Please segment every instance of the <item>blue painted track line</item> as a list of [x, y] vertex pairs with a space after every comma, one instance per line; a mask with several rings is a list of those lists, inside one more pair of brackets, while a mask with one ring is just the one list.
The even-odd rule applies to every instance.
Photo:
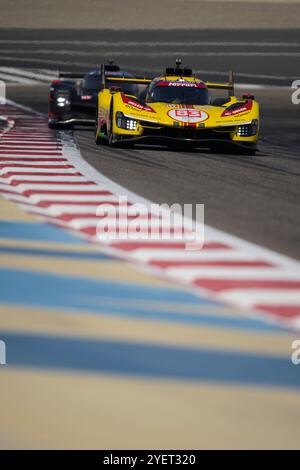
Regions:
[[[82, 277], [56, 275], [45, 273], [5, 268], [0, 269], [0, 297], [2, 303], [63, 309], [82, 310], [99, 315], [106, 314], [144, 319], [149, 319], [191, 324], [201, 324], [229, 328], [247, 329], [260, 331], [284, 333], [284, 329], [255, 319], [234, 315], [230, 316], [215, 314], [211, 311], [206, 314], [193, 314], [184, 311], [184, 304], [189, 304], [200, 308], [211, 307], [221, 308], [221, 305], [206, 298], [198, 297], [189, 292], [172, 288], [154, 287], [128, 283], [89, 279]], [[141, 302], [146, 305], [148, 301], [160, 303], [168, 302], [177, 303], [178, 308], [182, 304], [182, 311], [169, 311], [165, 309], [142, 307]], [[132, 300], [138, 303], [135, 307]]]
[[268, 357], [257, 354], [190, 348], [182, 348], [158, 345], [150, 345], [118, 341], [66, 338], [35, 335], [13, 334], [1, 331], [1, 338], [6, 342], [8, 353], [7, 360], [9, 367], [13, 366], [35, 368], [73, 370], [96, 373], [122, 374], [146, 377], [198, 381], [206, 381], [243, 384], [259, 386], [274, 386], [296, 388], [300, 388], [300, 376], [298, 368], [293, 365], [289, 358], [273, 357]]
[[90, 260], [94, 261], [99, 260], [111, 260], [113, 259], [109, 256], [100, 252], [91, 252], [89, 253], [85, 252], [56, 250], [54, 249], [47, 249], [19, 247], [0, 247], [0, 253], [7, 254], [31, 256], [59, 257], [66, 258], [82, 260]]
[[53, 242], [79, 244], [84, 243], [79, 237], [71, 234], [59, 227], [50, 224], [35, 222], [22, 222], [0, 221], [0, 238], [7, 238], [15, 240], [31, 240]]

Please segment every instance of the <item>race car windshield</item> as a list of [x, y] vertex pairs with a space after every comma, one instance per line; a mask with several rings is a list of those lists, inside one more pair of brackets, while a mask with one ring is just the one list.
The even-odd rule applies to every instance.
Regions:
[[177, 86], [179, 87], [165, 86], [156, 86], [150, 89], [147, 101], [150, 102], [159, 102], [176, 104], [193, 105], [206, 105], [210, 103], [210, 96], [207, 88], [193, 87]]
[[[96, 75], [89, 75], [85, 77], [83, 86], [84, 90], [93, 91], [99, 91], [101, 90], [103, 86], [102, 85], [101, 78], [99, 74], [94, 74]], [[110, 89], [112, 87], [117, 87], [121, 88], [124, 93], [135, 95], [137, 94], [137, 86], [133, 84], [123, 83], [116, 81], [111, 81], [107, 83]]]
[[86, 90], [100, 90], [101, 86], [101, 81], [99, 73], [94, 75], [89, 75], [85, 77], [83, 87]]

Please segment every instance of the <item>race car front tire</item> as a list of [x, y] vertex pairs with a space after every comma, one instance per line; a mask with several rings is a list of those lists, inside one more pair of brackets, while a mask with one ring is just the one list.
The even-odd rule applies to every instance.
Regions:
[[100, 133], [96, 132], [95, 137], [95, 141], [96, 145], [106, 145], [104, 144], [108, 141], [107, 140], [103, 138], [104, 137], [98, 134]]
[[99, 129], [98, 126], [98, 106], [97, 104], [95, 119], [95, 141], [96, 145], [107, 145], [108, 143], [107, 137], [105, 136], [102, 128]]
[[113, 131], [113, 125], [114, 115], [113, 102], [112, 102], [110, 110], [109, 123], [108, 122], [107, 130], [108, 142], [110, 146], [115, 146], [119, 143], [117, 142], [115, 142]]
[[126, 149], [134, 148], [134, 143], [127, 140], [126, 138], [124, 142], [121, 137], [117, 138], [119, 137], [113, 132], [114, 128], [113, 124], [115, 116], [114, 115], [113, 103], [112, 103], [110, 111], [110, 116], [108, 129], [107, 130], [108, 142], [110, 146], [115, 147]]

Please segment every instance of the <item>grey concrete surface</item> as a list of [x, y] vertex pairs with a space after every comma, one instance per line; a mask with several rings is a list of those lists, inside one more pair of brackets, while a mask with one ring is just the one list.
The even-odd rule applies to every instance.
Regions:
[[231, 30], [217, 29], [208, 31], [183, 29], [167, 31], [161, 30], [155, 32], [135, 30], [129, 31], [95, 30], [52, 30], [0, 29], [0, 66], [47, 68], [54, 69], [58, 68], [88, 70], [113, 57], [121, 65], [134, 71], [156, 73], [161, 71], [165, 66], [173, 64], [176, 57], [181, 56], [185, 64], [191, 66], [200, 73], [204, 79], [226, 80], [229, 68], [235, 70], [237, 82], [261, 83], [290, 86], [293, 80], [299, 78], [300, 70], [300, 29], [282, 30], [271, 29], [265, 30]]
[[180, 28], [198, 29], [203, 28], [265, 28], [290, 28], [299, 27], [300, 5], [298, 0], [255, 0], [234, 0], [151, 0], [87, 0], [83, 2], [79, 0], [39, 0], [15, 0], [11, 2], [0, 0], [0, 27], [53, 28], [104, 28], [127, 29]]

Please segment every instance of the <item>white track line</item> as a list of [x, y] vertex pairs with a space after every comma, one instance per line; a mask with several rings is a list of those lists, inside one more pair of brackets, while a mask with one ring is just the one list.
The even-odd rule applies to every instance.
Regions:
[[238, 289], [234, 289], [230, 291], [222, 293], [221, 294], [222, 299], [227, 302], [237, 302], [245, 307], [249, 308], [252, 305], [267, 304], [271, 306], [283, 305], [290, 306], [299, 305], [299, 292], [294, 292], [289, 289], [281, 289], [277, 291], [273, 289], [264, 289], [256, 290], [252, 292], [248, 290]]
[[[46, 64], [52, 64], [56, 67], [61, 66], [65, 66], [74, 67], [83, 65], [87, 67], [94, 67], [94, 62], [90, 62], [86, 60], [80, 62], [55, 59], [57, 60], [47, 59], [42, 59], [38, 58], [32, 59], [24, 57], [20, 58], [13, 56], [5, 56], [6, 60], [18, 61], [27, 62], [32, 64], [33, 61], [37, 63]], [[236, 73], [236, 77], [247, 78], [262, 79], [266, 79], [278, 81], [287, 80], [291, 81], [295, 79], [295, 76], [277, 75], [258, 74], [246, 73], [240, 72], [242, 73]], [[197, 74], [221, 76], [228, 76], [228, 72], [209, 70], [199, 70], [197, 69], [193, 71]], [[132, 67], [127, 67], [123, 64], [120, 63], [120, 66], [124, 68], [125, 66], [129, 70], [141, 71], [141, 72], [145, 73], [145, 67], [136, 66]], [[158, 67], [149, 67], [148, 65], [147, 69], [148, 73], [151, 72], [158, 72]], [[265, 87], [266, 85], [261, 84], [260, 87]]]
[[198, 252], [190, 251], [184, 251], [181, 249], [166, 250], [168, 251], [151, 249], [152, 250], [141, 249], [133, 253], [134, 258], [143, 262], [149, 262], [157, 260], [162, 261], [166, 260], [181, 261], [198, 261], [211, 261], [218, 260], [216, 261], [237, 260], [251, 260], [253, 261], [259, 259], [251, 253], [243, 251], [230, 249], [230, 250], [203, 250]]
[[[165, 269], [166, 273], [173, 278], [182, 279], [186, 282], [192, 282], [198, 279], [228, 279], [239, 280], [243, 279], [256, 280], [300, 280], [299, 272], [299, 268], [292, 269], [290, 266], [288, 269], [261, 268], [248, 268], [236, 267], [232, 268], [228, 267], [195, 267], [185, 266], [178, 268], [169, 268]], [[298, 291], [298, 298], [300, 304], [300, 297]]]
[[8, 81], [12, 83], [19, 83], [29, 85], [36, 85], [38, 81], [27, 78], [13, 75], [12, 74], [4, 73], [0, 71], [0, 79], [4, 81]]
[[[6, 39], [1, 39], [0, 44], [33, 45], [65, 45], [85, 47], [100, 47], [132, 47], [136, 48], [137, 46], [144, 47], [165, 47], [169, 48], [173, 46], [178, 47], [184, 46], [189, 47], [211, 47], [215, 46], [220, 47], [237, 47], [241, 46], [250, 47], [300, 47], [300, 42], [283, 42], [269, 42], [265, 41], [261, 42], [257, 41], [190, 41], [139, 41], [107, 41], [103, 40], [93, 41], [86, 40], [82, 41], [70, 40], [32, 40]], [[73, 48], [69, 51], [72, 52]]]
[[[137, 50], [127, 51], [113, 51], [114, 58], [115, 57], [146, 57], [150, 58], [161, 57], [170, 57], [170, 54], [181, 57], [300, 57], [300, 52], [296, 51], [226, 51], [206, 51], [192, 50], [188, 51], [184, 50], [169, 50], [163, 51], [160, 46], [159, 50], [153, 51]], [[41, 55], [54, 56], [69, 56], [71, 55], [75, 57], [95, 57], [95, 51], [84, 50], [80, 51], [81, 50], [55, 49], [34, 49], [30, 50], [26, 49], [2, 49], [0, 52], [3, 54], [24, 54], [33, 53]], [[112, 51], [110, 50], [104, 50], [100, 52], [102, 57], [111, 57]], [[35, 58], [30, 61], [36, 61]]]
[[39, 81], [43, 81], [48, 82], [58, 77], [55, 73], [41, 73], [40, 71], [36, 72], [32, 72], [21, 68], [9, 67], [0, 67], [0, 75], [3, 71], [5, 73], [12, 74], [16, 76], [28, 78], [33, 79]]

